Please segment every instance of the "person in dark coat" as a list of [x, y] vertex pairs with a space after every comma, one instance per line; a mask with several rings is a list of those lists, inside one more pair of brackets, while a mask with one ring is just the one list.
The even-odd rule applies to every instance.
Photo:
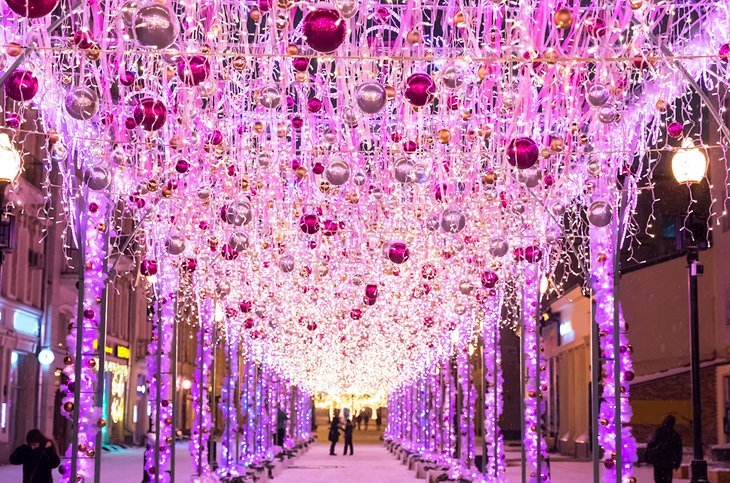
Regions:
[[345, 442], [344, 451], [343, 455], [347, 455], [348, 446], [350, 450], [350, 455], [353, 455], [353, 435], [354, 425], [352, 421], [348, 418], [346, 422], [344, 430]]
[[340, 420], [338, 416], [334, 416], [331, 422], [328, 439], [331, 442], [330, 455], [335, 455], [335, 446], [339, 439], [339, 434], [341, 429], [340, 424]]
[[28, 432], [26, 436], [26, 443], [16, 448], [10, 457], [10, 463], [14, 465], [23, 465], [23, 483], [53, 483], [52, 470], [60, 465], [60, 459], [51, 440], [45, 437], [41, 431], [37, 429], [33, 429]]
[[668, 415], [660, 427], [655, 432], [647, 446], [646, 456], [646, 460], [654, 466], [654, 479], [656, 483], [671, 483], [673, 476], [673, 470], [680, 468], [682, 457], [682, 441], [680, 436], [675, 429], [676, 420], [674, 416]]

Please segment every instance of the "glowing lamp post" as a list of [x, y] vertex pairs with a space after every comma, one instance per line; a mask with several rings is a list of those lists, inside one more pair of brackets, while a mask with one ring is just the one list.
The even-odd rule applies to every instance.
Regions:
[[685, 139], [680, 149], [675, 154], [672, 160], [672, 171], [674, 176], [678, 183], [683, 183], [688, 184], [701, 182], [705, 178], [707, 167], [707, 160], [702, 150], [695, 146], [691, 139]]
[[[691, 483], [702, 483], [707, 482], [707, 465], [703, 455], [700, 374], [699, 320], [698, 313], [698, 276], [703, 273], [703, 266], [699, 263], [697, 246], [689, 246], [687, 256], [690, 335], [691, 362], [690, 367], [692, 404], [693, 412], [693, 460], [691, 464]], [[691, 184], [701, 182], [706, 175], [707, 165], [707, 160], [704, 153], [689, 139], [685, 139], [681, 148], [675, 154], [672, 160], [672, 170], [677, 182], [687, 184], [691, 191]]]

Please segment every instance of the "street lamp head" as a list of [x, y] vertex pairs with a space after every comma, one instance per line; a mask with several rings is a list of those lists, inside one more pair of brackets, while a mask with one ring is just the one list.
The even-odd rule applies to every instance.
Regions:
[[17, 177], [20, 171], [21, 165], [21, 158], [14, 146], [11, 138], [8, 132], [4, 131], [0, 131], [0, 182], [8, 183], [14, 181]]
[[672, 161], [672, 171], [674, 176], [678, 183], [688, 184], [701, 182], [705, 177], [707, 169], [707, 160], [705, 154], [700, 148], [696, 147], [693, 141], [687, 138], [683, 141], [682, 146], [674, 155]]

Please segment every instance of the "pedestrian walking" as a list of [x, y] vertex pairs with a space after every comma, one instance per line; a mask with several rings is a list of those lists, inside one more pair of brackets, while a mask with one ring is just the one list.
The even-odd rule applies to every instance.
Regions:
[[376, 409], [376, 430], [379, 431], [381, 430], [382, 420], [382, 407], [381, 409], [380, 407]]
[[332, 420], [330, 425], [329, 434], [328, 438], [331, 443], [330, 451], [330, 455], [336, 455], [335, 450], [336, 444], [339, 439], [339, 434], [341, 429], [339, 416], [335, 416]]
[[348, 418], [346, 422], [344, 430], [345, 442], [344, 451], [343, 455], [347, 455], [348, 446], [350, 450], [350, 455], [353, 455], [353, 435], [354, 425], [350, 419]]
[[53, 483], [52, 470], [60, 465], [60, 460], [52, 441], [44, 436], [40, 430], [36, 429], [31, 429], [26, 436], [26, 443], [16, 448], [10, 457], [10, 463], [14, 465], [23, 465], [23, 483]]
[[276, 445], [283, 447], [286, 435], [286, 423], [289, 418], [283, 407], [279, 407], [277, 414], [277, 432]]
[[656, 483], [672, 483], [673, 474], [673, 470], [680, 468], [682, 457], [682, 441], [680, 436], [675, 429], [676, 420], [674, 416], [668, 415], [664, 420], [662, 424], [655, 432], [647, 446], [646, 457], [647, 462], [654, 466], [654, 479]]

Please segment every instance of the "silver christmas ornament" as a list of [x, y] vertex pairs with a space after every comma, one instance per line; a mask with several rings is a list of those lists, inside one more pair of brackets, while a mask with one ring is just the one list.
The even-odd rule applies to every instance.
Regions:
[[356, 186], [363, 186], [365, 183], [367, 179], [365, 174], [361, 172], [357, 172], [353, 177], [353, 181]]
[[595, 158], [591, 158], [588, 162], [586, 166], [586, 171], [590, 176], [597, 177], [601, 174], [602, 169], [600, 161]]
[[426, 229], [432, 232], [438, 230], [440, 226], [440, 218], [439, 216], [434, 214], [435, 215], [431, 215], [427, 218], [425, 223]]
[[184, 238], [178, 235], [172, 235], [166, 240], [165, 245], [168, 254], [175, 256], [179, 255], [183, 253], [185, 249], [185, 242]]
[[89, 189], [96, 191], [105, 190], [111, 183], [111, 175], [106, 168], [99, 166], [94, 166], [87, 169], [84, 174], [84, 180]]
[[280, 90], [275, 86], [268, 86], [261, 90], [259, 101], [262, 106], [268, 109], [274, 109], [278, 107], [281, 103], [282, 97]]
[[598, 113], [598, 117], [599, 121], [605, 124], [613, 123], [618, 120], [619, 114], [615, 107], [609, 105], [600, 108]]
[[334, 159], [329, 162], [325, 169], [323, 174], [325, 179], [333, 186], [340, 186], [349, 181], [351, 173], [350, 167], [348, 163], [341, 159]]
[[443, 231], [449, 233], [457, 233], [461, 231], [465, 228], [466, 218], [462, 211], [456, 207], [448, 207], [442, 213], [440, 219], [440, 226]]
[[211, 189], [208, 187], [202, 187], [198, 189], [197, 194], [198, 199], [204, 202], [206, 202], [210, 200], [212, 193], [211, 194]]
[[611, 205], [605, 201], [594, 201], [588, 208], [588, 212], [587, 216], [590, 224], [596, 227], [605, 227], [611, 223], [613, 215]]
[[538, 185], [541, 179], [541, 173], [536, 167], [532, 167], [516, 171], [518, 180], [524, 184], [528, 188], [533, 188]]
[[335, 0], [334, 4], [335, 8], [339, 11], [340, 15], [346, 19], [350, 19], [356, 15], [359, 9], [359, 0]]
[[343, 109], [342, 118], [347, 125], [352, 128], [357, 127], [359, 123], [359, 118], [357, 113], [355, 109], [348, 106]]
[[600, 107], [605, 105], [609, 101], [610, 97], [610, 93], [607, 87], [601, 84], [593, 84], [588, 90], [586, 94], [586, 99], [589, 104], [594, 107]]
[[294, 259], [292, 255], [288, 254], [285, 254], [280, 257], [278, 265], [281, 270], [285, 273], [291, 273], [294, 269]]
[[118, 166], [124, 165], [127, 159], [127, 155], [122, 147], [118, 145], [112, 151], [111, 155], [111, 159], [112, 163]]
[[464, 74], [463, 70], [455, 65], [450, 65], [441, 70], [441, 80], [446, 87], [450, 89], [457, 89], [463, 85], [464, 81]]
[[394, 176], [397, 181], [401, 183], [410, 183], [415, 181], [415, 163], [407, 158], [400, 158], [395, 162], [393, 170], [394, 170]]
[[56, 141], [58, 142], [54, 143], [50, 150], [51, 159], [55, 162], [60, 162], [65, 161], [68, 155], [68, 150], [64, 143], [60, 141]]
[[228, 206], [226, 211], [225, 216], [227, 222], [237, 226], [247, 225], [251, 221], [253, 214], [251, 204], [247, 201], [242, 202], [235, 202]]
[[228, 245], [234, 250], [239, 253], [244, 251], [248, 248], [249, 244], [249, 238], [245, 233], [241, 232], [234, 232], [229, 238]]
[[130, 28], [133, 24], [135, 14], [138, 10], [139, 2], [136, 0], [131, 0], [124, 3], [120, 9], [121, 17], [126, 28]]
[[556, 217], [562, 217], [566, 211], [566, 207], [564, 203], [561, 201], [556, 201], [550, 206], [550, 210], [552, 214]]
[[359, 108], [366, 114], [376, 114], [385, 106], [387, 99], [387, 94], [384, 86], [376, 81], [369, 81], [359, 85], [356, 89], [355, 94], [356, 102]]
[[497, 257], [502, 257], [506, 255], [509, 249], [509, 245], [505, 239], [500, 237], [498, 237], [491, 240], [489, 246], [489, 252], [492, 256]]
[[71, 117], [78, 120], [87, 121], [94, 117], [98, 111], [99, 107], [99, 99], [94, 91], [86, 87], [76, 87], [68, 92], [64, 102], [66, 110]]
[[179, 23], [176, 15], [172, 12], [168, 6], [158, 3], [151, 3], [138, 9], [133, 19], [132, 30], [134, 37], [141, 46], [147, 48], [166, 49], [174, 44], [179, 32]]

